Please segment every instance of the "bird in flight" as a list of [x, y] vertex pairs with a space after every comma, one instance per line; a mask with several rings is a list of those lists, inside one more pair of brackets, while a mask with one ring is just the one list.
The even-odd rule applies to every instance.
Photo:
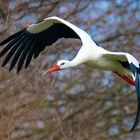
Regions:
[[12, 70], [17, 64], [17, 73], [21, 70], [23, 66], [27, 68], [33, 58], [36, 58], [46, 47], [51, 45], [61, 38], [67, 38], [78, 39], [82, 41], [82, 46], [73, 60], [69, 61], [70, 60], [61, 60], [57, 62], [57, 64], [44, 73], [47, 74], [70, 67], [74, 67], [81, 64], [86, 64], [94, 68], [101, 70], [107, 70], [111, 71], [119, 76], [131, 85], [135, 86], [137, 95], [137, 112], [136, 116], [135, 121], [130, 131], [133, 131], [138, 124], [140, 119], [140, 67], [139, 63], [131, 54], [122, 52], [112, 52], [98, 46], [91, 38], [87, 33], [76, 26], [65, 20], [55, 16], [53, 17], [49, 17], [38, 23], [31, 25], [12, 35], [0, 43], [0, 46], [5, 46], [0, 52], [0, 57], [6, 55], [1, 67], [4, 67], [8, 62], [11, 59], [9, 70]]

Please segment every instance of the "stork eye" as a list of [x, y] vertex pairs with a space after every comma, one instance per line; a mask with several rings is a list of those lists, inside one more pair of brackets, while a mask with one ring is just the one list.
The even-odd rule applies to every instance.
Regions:
[[64, 61], [62, 64], [61, 62], [61, 66], [65, 64]]

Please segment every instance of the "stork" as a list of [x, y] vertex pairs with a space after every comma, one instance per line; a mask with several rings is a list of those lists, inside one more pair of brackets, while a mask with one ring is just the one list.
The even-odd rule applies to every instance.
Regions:
[[86, 64], [94, 68], [101, 70], [107, 70], [111, 71], [119, 76], [131, 85], [135, 86], [137, 95], [137, 112], [136, 116], [135, 121], [130, 131], [131, 133], [138, 124], [140, 119], [140, 67], [139, 63], [131, 54], [122, 52], [112, 52], [98, 46], [91, 38], [87, 33], [76, 26], [67, 21], [55, 16], [47, 18], [40, 22], [35, 24], [31, 24], [31, 25], [12, 35], [0, 43], [0, 46], [6, 45], [0, 52], [0, 58], [6, 54], [6, 56], [2, 64], [3, 68], [8, 62], [11, 59], [9, 70], [12, 70], [17, 63], [17, 73], [22, 69], [23, 65], [26, 69], [33, 58], [36, 58], [46, 47], [51, 45], [61, 38], [69, 38], [78, 39], [82, 41], [82, 46], [73, 60], [69, 61], [70, 60], [62, 60], [58, 61], [56, 65], [51, 68], [44, 73], [45, 75], [56, 71], [71, 67], [74, 67], [81, 64]]

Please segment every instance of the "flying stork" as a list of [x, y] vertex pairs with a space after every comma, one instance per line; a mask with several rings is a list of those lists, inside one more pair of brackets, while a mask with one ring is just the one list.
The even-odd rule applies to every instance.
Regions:
[[11, 62], [9, 70], [12, 70], [17, 63], [17, 73], [21, 70], [23, 66], [27, 68], [32, 58], [36, 58], [46, 47], [51, 45], [61, 38], [69, 38], [78, 39], [82, 41], [82, 46], [73, 60], [69, 61], [70, 60], [61, 60], [57, 62], [57, 64], [45, 72], [45, 74], [71, 67], [74, 67], [81, 64], [86, 64], [94, 68], [101, 70], [107, 70], [111, 71], [119, 76], [131, 85], [135, 86], [137, 94], [137, 112], [135, 121], [130, 131], [133, 131], [138, 124], [140, 119], [140, 67], [139, 63], [131, 54], [122, 52], [112, 52], [98, 46], [91, 38], [87, 33], [69, 22], [58, 17], [49, 17], [38, 23], [31, 25], [12, 35], [0, 43], [0, 46], [6, 45], [0, 52], [0, 57], [6, 54], [6, 56], [2, 65], [3, 68], [8, 62], [11, 58]]

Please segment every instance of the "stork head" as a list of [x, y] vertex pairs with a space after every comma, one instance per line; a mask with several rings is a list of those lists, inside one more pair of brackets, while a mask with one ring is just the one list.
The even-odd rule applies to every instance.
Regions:
[[71, 61], [65, 60], [61, 60], [59, 61], [58, 61], [56, 65], [49, 69], [44, 73], [45, 75], [51, 73], [55, 71], [61, 70], [66, 68], [71, 67]]

